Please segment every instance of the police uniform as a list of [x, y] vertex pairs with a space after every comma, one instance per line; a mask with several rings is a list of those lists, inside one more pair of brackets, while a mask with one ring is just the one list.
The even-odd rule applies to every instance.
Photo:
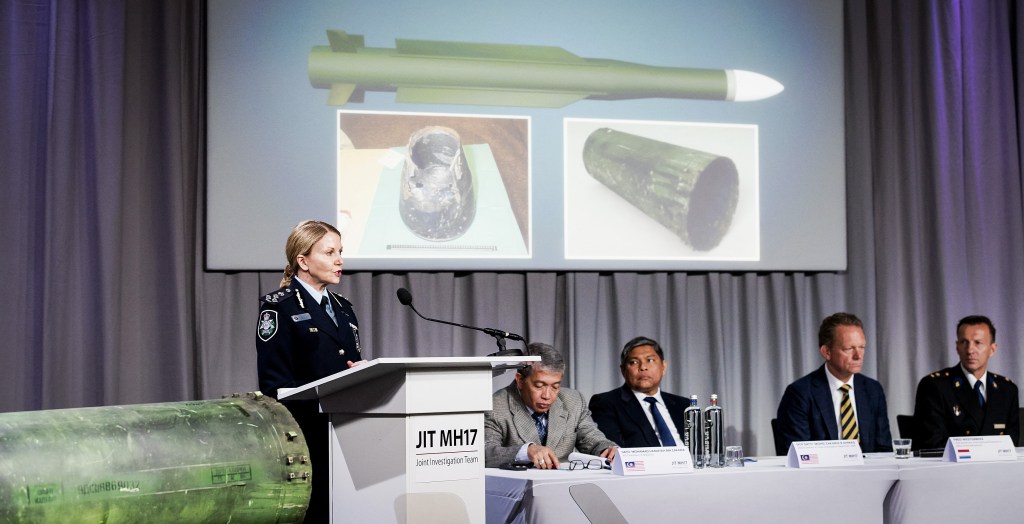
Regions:
[[1019, 403], [1017, 386], [1007, 378], [987, 371], [985, 389], [985, 403], [983, 407], [979, 403], [975, 392], [959, 364], [930, 374], [921, 380], [917, 389], [914, 414], [915, 433], [913, 443], [914, 449], [931, 449], [944, 447], [949, 436], [1009, 435], [1015, 446], [1019, 445]]
[[[350, 302], [341, 295], [325, 290], [324, 296], [330, 300], [338, 325], [331, 318], [324, 307], [317, 303], [297, 279], [293, 277], [291, 285], [261, 297], [256, 340], [259, 387], [264, 394], [276, 398], [279, 388], [297, 387], [347, 369], [349, 361], [356, 362], [362, 360], [358, 331], [358, 323]], [[303, 432], [310, 451], [313, 473], [312, 491], [306, 522], [326, 522], [329, 510], [328, 416], [320, 413], [317, 400], [294, 400], [283, 402], [295, 418]]]

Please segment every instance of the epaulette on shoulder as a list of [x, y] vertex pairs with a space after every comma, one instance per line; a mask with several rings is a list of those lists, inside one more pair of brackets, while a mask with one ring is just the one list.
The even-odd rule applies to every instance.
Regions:
[[928, 375], [928, 377], [935, 379], [937, 379], [945, 377], [949, 377], [950, 375], [949, 371], [944, 369], [945, 370], [940, 370], [933, 372]]
[[1013, 382], [1010, 378], [993, 373], [990, 372], [994, 380], [999, 380], [1004, 381], [1008, 383], [1013, 383]]
[[282, 288], [265, 295], [261, 298], [261, 303], [269, 303], [276, 304], [292, 296], [294, 293], [293, 289], [289, 288]]

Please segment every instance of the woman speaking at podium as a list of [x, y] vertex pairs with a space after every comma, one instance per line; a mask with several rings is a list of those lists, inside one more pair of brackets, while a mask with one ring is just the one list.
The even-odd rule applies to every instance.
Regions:
[[[294, 227], [284, 245], [287, 262], [279, 289], [261, 297], [256, 340], [259, 387], [264, 394], [276, 398], [278, 389], [298, 387], [362, 363], [357, 320], [351, 303], [344, 297], [327, 289], [328, 285], [340, 283], [343, 263], [340, 231], [326, 222], [310, 220], [301, 222]], [[283, 402], [295, 418], [303, 432], [309, 449], [312, 466], [312, 491], [305, 522], [327, 522], [329, 513], [328, 417], [319, 412], [318, 400], [291, 400]]]

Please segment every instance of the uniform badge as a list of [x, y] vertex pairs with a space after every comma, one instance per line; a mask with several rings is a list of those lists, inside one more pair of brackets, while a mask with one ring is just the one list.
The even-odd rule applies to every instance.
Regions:
[[955, 417], [959, 417], [961, 415], [961, 411], [959, 407], [959, 405], [954, 405], [953, 408], [953, 413]]
[[358, 327], [350, 322], [349, 325], [354, 336], [355, 342], [356, 350], [361, 352], [360, 344], [359, 340]]
[[265, 310], [261, 312], [258, 327], [258, 337], [265, 342], [269, 341], [276, 333], [278, 329], [278, 321], [277, 312], [272, 310]]

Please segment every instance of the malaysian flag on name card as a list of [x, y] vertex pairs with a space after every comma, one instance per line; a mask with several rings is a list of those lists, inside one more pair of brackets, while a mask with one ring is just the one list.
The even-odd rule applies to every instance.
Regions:
[[625, 469], [628, 471], [632, 471], [641, 472], [645, 471], [644, 461], [626, 461], [624, 464]]
[[818, 454], [800, 454], [800, 462], [804, 464], [819, 464]]

